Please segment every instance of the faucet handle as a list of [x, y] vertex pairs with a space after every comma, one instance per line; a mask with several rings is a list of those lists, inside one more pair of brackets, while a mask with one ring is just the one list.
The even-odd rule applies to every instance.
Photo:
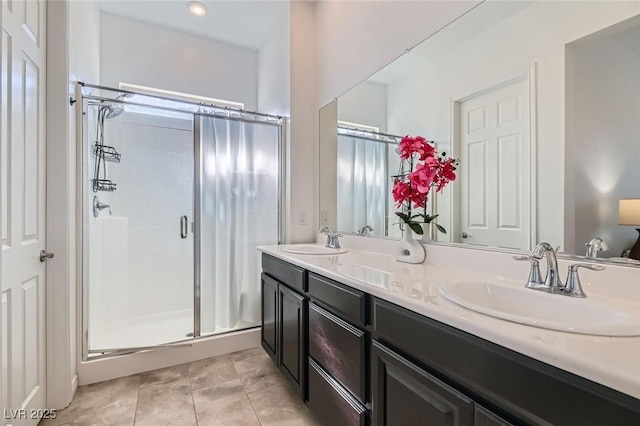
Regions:
[[594, 265], [586, 263], [577, 263], [579, 264], [574, 264], [569, 266], [569, 271], [572, 272], [578, 272], [579, 267], [580, 268], [584, 268], [589, 269], [596, 271], [602, 271], [606, 269], [606, 267], [601, 265]]
[[583, 268], [590, 269], [596, 271], [602, 271], [606, 269], [604, 266], [598, 265], [594, 265], [586, 263], [577, 263], [569, 266], [568, 271], [568, 275], [566, 284], [562, 290], [563, 294], [574, 297], [584, 298], [586, 295], [582, 289], [582, 288], [578, 272], [579, 268]]
[[513, 256], [513, 259], [517, 261], [528, 261], [531, 263], [531, 267], [526, 288], [536, 288], [540, 287], [544, 285], [544, 281], [541, 274], [539, 266], [539, 259], [531, 255], [527, 255], [523, 256]]
[[318, 232], [324, 234], [328, 236], [334, 235], [335, 233], [327, 226], [323, 226], [325, 227], [320, 228]]

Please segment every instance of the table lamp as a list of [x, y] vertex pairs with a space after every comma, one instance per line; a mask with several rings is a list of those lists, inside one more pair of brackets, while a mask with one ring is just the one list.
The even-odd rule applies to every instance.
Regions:
[[[619, 224], [623, 225], [640, 227], [640, 198], [636, 198], [634, 199], [623, 199], [619, 201]], [[638, 240], [635, 243], [630, 252], [629, 256], [631, 259], [640, 260], [640, 228], [636, 228], [639, 234]]]

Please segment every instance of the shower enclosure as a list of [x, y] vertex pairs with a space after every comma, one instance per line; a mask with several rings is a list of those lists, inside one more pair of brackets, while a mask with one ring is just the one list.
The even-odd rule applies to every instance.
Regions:
[[400, 164], [395, 150], [401, 137], [357, 128], [339, 126], [337, 130], [337, 229], [347, 232], [355, 232], [368, 225], [373, 228], [372, 234], [382, 236], [396, 236], [391, 226], [397, 219], [393, 213], [396, 209], [390, 196], [393, 182], [392, 176], [397, 173]]
[[279, 243], [281, 234], [282, 164], [282, 121], [280, 117], [90, 85], [80, 83], [78, 93], [82, 107], [81, 178], [82, 227], [83, 357], [87, 359], [165, 346], [189, 344], [196, 339], [258, 326], [260, 314], [260, 258], [255, 246]]

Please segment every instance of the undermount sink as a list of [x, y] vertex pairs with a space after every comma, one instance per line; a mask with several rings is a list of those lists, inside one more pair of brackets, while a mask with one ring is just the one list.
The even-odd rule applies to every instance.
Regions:
[[303, 244], [299, 245], [290, 245], [282, 246], [281, 250], [285, 252], [293, 254], [316, 255], [333, 255], [345, 253], [347, 252], [347, 249], [342, 248], [338, 249], [331, 248], [323, 246], [311, 244]]
[[536, 327], [580, 334], [603, 336], [640, 336], [640, 308], [627, 303], [591, 298], [573, 298], [560, 295], [554, 295], [524, 288], [515, 288], [480, 282], [460, 282], [443, 286], [440, 291], [447, 299], [467, 309], [498, 318]]

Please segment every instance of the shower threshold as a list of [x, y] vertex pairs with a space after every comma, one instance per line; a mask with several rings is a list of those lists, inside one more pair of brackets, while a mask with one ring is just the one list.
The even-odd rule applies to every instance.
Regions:
[[[115, 351], [121, 348], [151, 347], [193, 338], [193, 332], [185, 333], [185, 330], [193, 329], [193, 310], [182, 310], [166, 313], [140, 316], [121, 319], [111, 323], [94, 333], [90, 333], [90, 352], [102, 352]], [[253, 327], [258, 325], [240, 320], [234, 327], [216, 327], [212, 332], [203, 327], [202, 336], [210, 336]]]

